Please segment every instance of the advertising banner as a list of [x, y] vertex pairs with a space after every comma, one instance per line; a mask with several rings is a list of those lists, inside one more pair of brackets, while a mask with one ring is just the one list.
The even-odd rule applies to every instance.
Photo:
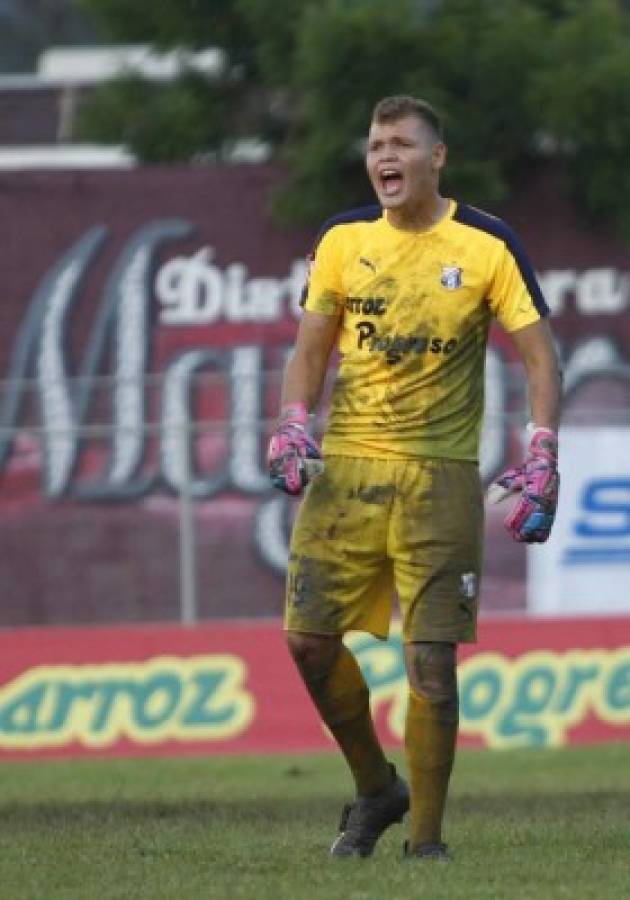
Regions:
[[[298, 752], [333, 748], [290, 661], [279, 621], [238, 621], [186, 629], [169, 626], [75, 629], [29, 629], [0, 633], [0, 758], [25, 758], [57, 756]], [[515, 618], [485, 622], [480, 644], [460, 647], [459, 681], [461, 745], [493, 748], [536, 747], [630, 739], [630, 617], [535, 621]], [[371, 690], [373, 710], [379, 733], [387, 746], [402, 745], [407, 696], [402, 647], [397, 627], [386, 643], [357, 633], [347, 640], [358, 659]]]
[[544, 547], [531, 548], [528, 552], [528, 608], [537, 614], [560, 615], [611, 613], [627, 610], [630, 603], [630, 428], [563, 428], [560, 433], [562, 485], [562, 501], [550, 540]]

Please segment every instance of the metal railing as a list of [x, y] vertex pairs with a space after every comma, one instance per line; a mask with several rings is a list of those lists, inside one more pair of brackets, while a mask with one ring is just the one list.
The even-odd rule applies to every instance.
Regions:
[[[132, 502], [151, 491], [165, 492], [178, 498], [179, 618], [184, 625], [194, 624], [200, 617], [196, 511], [199, 502], [209, 503], [226, 494], [272, 504], [276, 501], [265, 472], [265, 445], [277, 411], [281, 371], [245, 370], [216, 372], [187, 372], [179, 379], [170, 373], [148, 374], [141, 380], [106, 375], [65, 377], [44, 382], [39, 378], [0, 381], [0, 511], [9, 492], [13, 509], [19, 506], [19, 487], [6, 488], [17, 472], [30, 471], [30, 488], [38, 480], [40, 501], [59, 500], [69, 503], [120, 501]], [[613, 390], [599, 390], [599, 402], [581, 402], [575, 391], [568, 399], [565, 423], [572, 426], [630, 428], [630, 406], [627, 381], [620, 379]], [[508, 367], [497, 401], [486, 410], [486, 429], [495, 444], [498, 437], [507, 445], [509, 435], [519, 431], [526, 419], [524, 381], [521, 369]], [[313, 423], [317, 432], [322, 430], [327, 402]], [[86, 465], [99, 484], [92, 492], [84, 473]], [[139, 476], [146, 476], [145, 494], [137, 493]], [[332, 374], [323, 393], [329, 396]], [[493, 446], [493, 466], [500, 456]]]

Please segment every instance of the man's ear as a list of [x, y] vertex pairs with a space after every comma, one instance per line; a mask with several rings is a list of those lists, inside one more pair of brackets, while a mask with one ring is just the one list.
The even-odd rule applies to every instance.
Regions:
[[433, 145], [432, 154], [432, 167], [435, 172], [439, 172], [446, 164], [447, 152], [447, 147], [443, 142], [439, 141]]

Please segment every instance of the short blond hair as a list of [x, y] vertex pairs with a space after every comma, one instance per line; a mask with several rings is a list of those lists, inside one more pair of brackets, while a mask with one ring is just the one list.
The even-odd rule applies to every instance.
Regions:
[[437, 139], [441, 141], [444, 137], [443, 123], [441, 117], [431, 104], [424, 100], [406, 95], [396, 95], [381, 99], [375, 106], [372, 115], [372, 121], [377, 124], [389, 124], [405, 117], [413, 116], [425, 123], [432, 131]]

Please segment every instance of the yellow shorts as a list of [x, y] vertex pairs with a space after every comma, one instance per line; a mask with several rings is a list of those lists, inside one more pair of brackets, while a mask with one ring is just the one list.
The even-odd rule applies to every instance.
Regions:
[[390, 460], [328, 456], [324, 473], [309, 484], [293, 528], [287, 577], [285, 629], [316, 634], [341, 634], [353, 630], [366, 631], [383, 639], [388, 636], [394, 596], [398, 595], [405, 641], [475, 642], [482, 549], [483, 503], [478, 467], [475, 463], [434, 459], [412, 460]]

